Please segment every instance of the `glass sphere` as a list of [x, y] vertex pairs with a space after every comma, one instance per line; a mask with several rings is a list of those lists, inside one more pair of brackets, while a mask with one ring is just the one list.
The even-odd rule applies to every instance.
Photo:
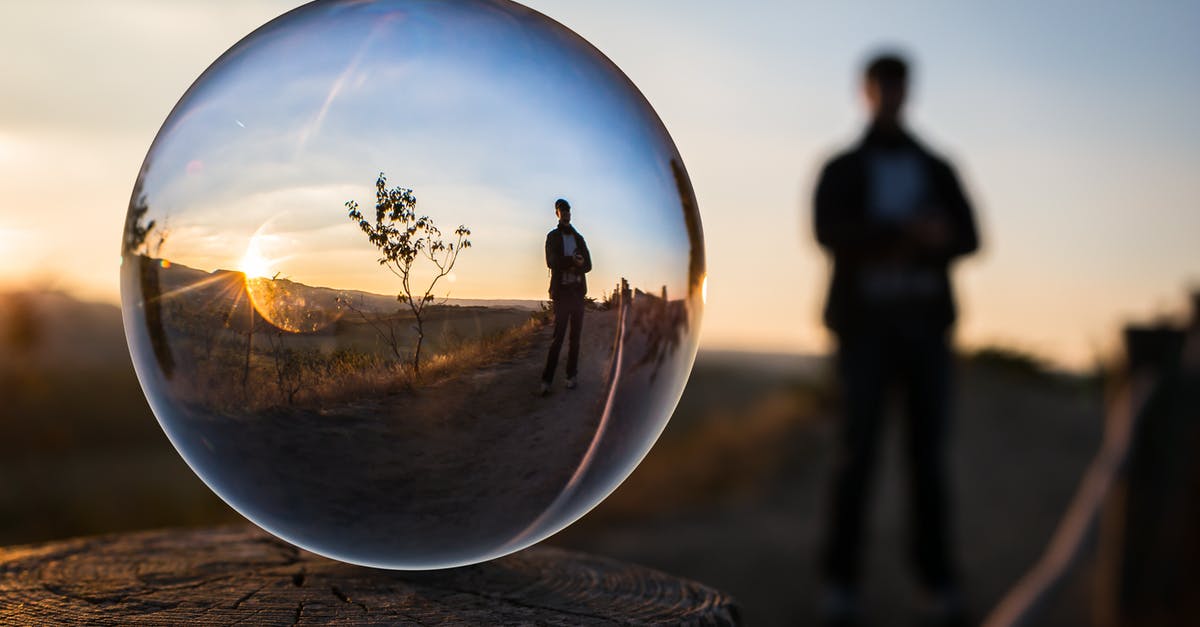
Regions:
[[580, 518], [629, 475], [662, 431], [682, 392], [696, 352], [705, 276], [702, 232], [692, 188], [675, 145], [650, 105], [616, 66], [582, 38], [539, 13], [505, 0], [342, 0], [307, 4], [262, 26], [221, 56], [188, 90], [160, 129], [137, 178], [125, 227], [121, 276], [125, 329], [139, 379], [161, 425], [187, 463], [216, 493], [255, 524], [300, 547], [346, 562], [395, 569], [443, 568], [483, 561], [529, 546]]

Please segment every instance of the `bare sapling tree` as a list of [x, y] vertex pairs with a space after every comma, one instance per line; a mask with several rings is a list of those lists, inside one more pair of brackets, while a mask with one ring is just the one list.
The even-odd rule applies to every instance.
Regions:
[[[400, 187], [388, 189], [385, 175], [381, 172], [376, 182], [376, 201], [374, 221], [368, 220], [360, 210], [357, 201], [351, 200], [345, 203], [350, 219], [356, 221], [369, 240], [381, 253], [378, 262], [401, 280], [401, 290], [396, 299], [408, 306], [415, 318], [416, 343], [412, 358], [413, 374], [419, 374], [421, 350], [423, 341], [426, 306], [435, 300], [434, 291], [439, 280], [450, 274], [460, 252], [472, 245], [469, 238], [471, 231], [463, 224], [454, 231], [454, 241], [446, 242], [430, 217], [417, 215], [417, 200], [411, 189]], [[432, 276], [420, 282], [414, 271], [414, 265], [422, 257], [433, 265]]]

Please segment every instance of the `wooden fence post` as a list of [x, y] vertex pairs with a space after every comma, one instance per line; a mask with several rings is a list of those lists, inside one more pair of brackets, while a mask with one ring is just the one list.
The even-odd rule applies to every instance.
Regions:
[[1102, 521], [1096, 592], [1096, 624], [1108, 626], [1141, 625], [1191, 625], [1200, 614], [1200, 553], [1200, 400], [1200, 364], [1191, 357], [1200, 347], [1200, 294], [1195, 294], [1192, 325], [1187, 329], [1164, 327], [1130, 327], [1126, 332], [1130, 381], [1147, 381], [1143, 410], [1135, 418], [1130, 452], [1121, 478], [1107, 502]]

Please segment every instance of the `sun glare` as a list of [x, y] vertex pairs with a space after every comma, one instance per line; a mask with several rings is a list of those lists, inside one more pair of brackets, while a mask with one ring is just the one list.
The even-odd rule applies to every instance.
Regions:
[[272, 276], [272, 262], [263, 255], [259, 248], [257, 236], [252, 238], [246, 252], [242, 258], [239, 265], [241, 271], [245, 274], [246, 278], [264, 278]]

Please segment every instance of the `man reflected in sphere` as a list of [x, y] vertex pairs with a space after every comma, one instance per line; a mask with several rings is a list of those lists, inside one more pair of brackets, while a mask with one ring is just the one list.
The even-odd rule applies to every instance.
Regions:
[[554, 322], [554, 331], [539, 392], [543, 395], [548, 394], [556, 370], [562, 345], [569, 325], [570, 331], [566, 370], [566, 388], [573, 389], [576, 385], [580, 341], [587, 288], [586, 275], [592, 268], [592, 261], [584, 238], [571, 224], [571, 207], [566, 199], [558, 199], [555, 203], [555, 212], [558, 219], [558, 226], [547, 234], [545, 246], [546, 263], [551, 273], [549, 294], [553, 304]]

